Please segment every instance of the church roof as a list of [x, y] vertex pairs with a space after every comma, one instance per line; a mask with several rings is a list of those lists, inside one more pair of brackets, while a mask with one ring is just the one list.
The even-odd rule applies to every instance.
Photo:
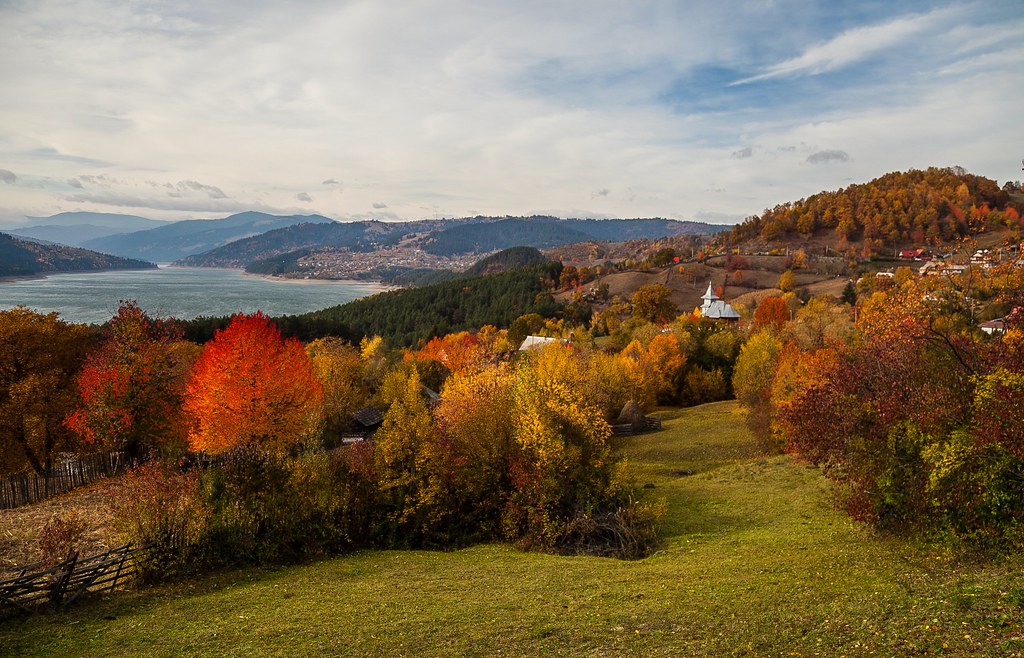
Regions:
[[716, 299], [702, 309], [701, 316], [711, 319], [739, 319], [741, 316], [730, 304], [720, 299]]

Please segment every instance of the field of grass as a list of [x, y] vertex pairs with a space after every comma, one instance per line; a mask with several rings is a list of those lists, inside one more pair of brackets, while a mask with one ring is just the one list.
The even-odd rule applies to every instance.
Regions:
[[734, 402], [664, 413], [665, 431], [629, 439], [624, 447], [639, 481], [668, 502], [663, 549], [646, 560], [632, 562], [523, 553], [502, 545], [486, 545], [449, 553], [373, 551], [278, 570], [246, 570], [86, 601], [66, 612], [0, 622], [0, 654], [24, 656], [117, 655], [163, 656], [224, 655], [494, 656], [499, 655], [644, 656], [765, 655], [807, 656], [916, 655], [1011, 656], [1024, 652], [1024, 559], [977, 564], [894, 539], [879, 537], [833, 508], [828, 484], [817, 470], [786, 457], [760, 457]]

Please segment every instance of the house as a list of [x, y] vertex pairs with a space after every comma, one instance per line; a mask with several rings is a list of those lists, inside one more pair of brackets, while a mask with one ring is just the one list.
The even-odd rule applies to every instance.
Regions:
[[987, 334], [992, 335], [998, 333], [1003, 333], [1005, 330], [1005, 325], [1004, 318], [1000, 318], [980, 323], [979, 328]]
[[901, 250], [898, 254], [898, 259], [906, 261], [930, 261], [933, 257], [930, 251], [924, 248], [917, 248], [919, 249], [905, 250]]
[[383, 422], [384, 418], [382, 412], [372, 405], [367, 405], [352, 413], [352, 418], [355, 420], [357, 428], [355, 432], [343, 435], [341, 439], [342, 445], [349, 445], [370, 439]]
[[570, 343], [567, 340], [533, 335], [528, 335], [521, 345], [518, 351], [529, 351], [542, 348], [554, 343], [560, 343], [564, 345]]
[[700, 316], [711, 319], [718, 319], [726, 321], [738, 321], [741, 315], [728, 303], [722, 300], [713, 292], [712, 285], [709, 283], [707, 290], [702, 297], [703, 302], [699, 309]]

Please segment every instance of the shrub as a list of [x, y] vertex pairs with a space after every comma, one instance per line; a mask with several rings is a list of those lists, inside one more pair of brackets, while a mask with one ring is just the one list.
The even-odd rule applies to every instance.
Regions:
[[197, 560], [208, 530], [211, 511], [201, 496], [198, 472], [183, 473], [174, 465], [157, 462], [151, 462], [135, 469], [126, 476], [115, 495], [113, 506], [115, 524], [126, 540], [140, 547], [149, 547], [139, 562], [140, 577], [145, 581], [155, 581], [178, 576], [194, 571], [198, 567]]
[[44, 526], [40, 534], [39, 543], [40, 551], [43, 557], [43, 562], [48, 568], [63, 562], [76, 547], [83, 536], [86, 528], [85, 523], [79, 518], [76, 510], [72, 510], [65, 515], [51, 517]]

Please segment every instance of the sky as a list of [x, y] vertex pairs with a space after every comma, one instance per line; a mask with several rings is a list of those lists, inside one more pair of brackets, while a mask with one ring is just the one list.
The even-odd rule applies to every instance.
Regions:
[[321, 214], [340, 220], [547, 214], [564, 217], [663, 217], [731, 224], [778, 204], [911, 168], [958, 166], [1002, 182], [1024, 179], [1024, 8], [1018, 0], [932, 2], [803, 0], [629, 1], [352, 0], [246, 1], [0, 0], [0, 223], [11, 225], [66, 211], [113, 212], [162, 219], [221, 217], [247, 209], [279, 214]]

